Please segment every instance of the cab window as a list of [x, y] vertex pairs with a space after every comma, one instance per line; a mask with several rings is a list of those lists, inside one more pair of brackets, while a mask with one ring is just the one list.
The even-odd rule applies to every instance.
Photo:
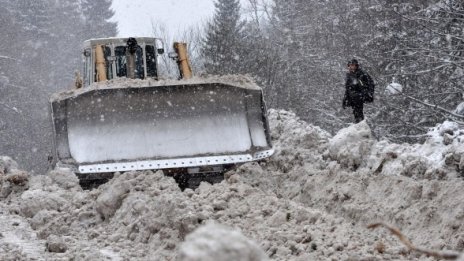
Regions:
[[113, 73], [112, 66], [112, 62], [109, 58], [111, 57], [111, 48], [106, 46], [105, 46], [103, 50], [104, 51], [104, 55], [106, 63], [106, 69], [107, 79], [109, 80], [114, 78]]
[[[117, 77], [127, 77], [127, 56], [128, 54], [126, 46], [118, 46], [116, 47], [115, 48], [115, 57], [116, 73]], [[137, 47], [135, 54], [135, 78], [140, 79], [144, 79], [143, 53], [142, 47], [138, 46]]]
[[155, 47], [151, 45], [148, 45], [144, 48], [146, 49], [146, 53], [147, 71], [147, 77], [157, 77], [156, 62]]
[[126, 66], [126, 47], [122, 46], [117, 46], [115, 49], [115, 55], [116, 71], [117, 77], [124, 77], [127, 75]]

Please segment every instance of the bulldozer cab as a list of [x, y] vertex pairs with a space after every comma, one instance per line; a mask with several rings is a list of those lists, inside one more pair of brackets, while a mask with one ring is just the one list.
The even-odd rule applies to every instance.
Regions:
[[142, 37], [140, 38], [116, 38], [94, 39], [85, 41], [83, 53], [84, 57], [84, 85], [87, 86], [95, 82], [114, 79], [118, 77], [123, 77], [137, 79], [158, 78], [158, 68], [157, 59], [158, 55], [163, 54], [164, 50], [162, 43], [159, 39], [155, 38]]

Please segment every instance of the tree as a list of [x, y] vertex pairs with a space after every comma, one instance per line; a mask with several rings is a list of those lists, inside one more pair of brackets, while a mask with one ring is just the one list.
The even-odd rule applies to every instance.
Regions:
[[85, 26], [84, 27], [84, 38], [88, 39], [92, 38], [96, 38], [113, 37], [117, 35], [117, 27], [115, 22], [108, 21], [114, 16], [114, 12], [111, 8], [112, 0], [102, 0], [98, 1], [92, 0], [81, 0], [82, 12], [84, 19]]
[[377, 58], [379, 73], [379, 84], [386, 85], [394, 79], [404, 86], [403, 95], [391, 96], [380, 95], [381, 109], [374, 114], [374, 120], [381, 130], [382, 134], [395, 140], [404, 141], [413, 141], [428, 129], [446, 118], [457, 119], [450, 113], [462, 100], [462, 93], [464, 89], [462, 83], [463, 73], [463, 33], [461, 29], [463, 25], [464, 10], [461, 1], [443, 0], [441, 1], [399, 1], [395, 3], [386, 0], [381, 10], [376, 10], [373, 16], [378, 18], [374, 23], [379, 32], [370, 44], [370, 55]]
[[[96, 28], [105, 28], [106, 36], [114, 36], [116, 32], [116, 25], [106, 21], [112, 13], [110, 9], [110, 1], [90, 1], [94, 12], [83, 13], [84, 2], [67, 0], [60, 1], [40, 0], [28, 0], [14, 1], [0, 0], [0, 28], [3, 36], [0, 40], [0, 143], [1, 152], [11, 156], [28, 169], [43, 172], [47, 166], [47, 153], [51, 152], [52, 139], [52, 132], [48, 116], [48, 97], [53, 91], [67, 89], [72, 84], [74, 71], [80, 68], [80, 50], [82, 42], [89, 34], [96, 32]], [[95, 16], [104, 17], [93, 24], [96, 26], [85, 29], [86, 19]], [[104, 13], [104, 7], [110, 11]]]
[[[415, 141], [431, 127], [447, 118], [461, 119], [451, 112], [462, 100], [464, 71], [463, 66], [463, 2], [455, 0], [426, 0], [390, 1], [384, 0], [342, 1], [328, 0], [322, 1], [284, 0], [272, 0], [270, 9], [264, 10], [269, 20], [251, 21], [244, 28], [246, 47], [252, 53], [240, 61], [252, 76], [273, 80], [260, 81], [266, 91], [267, 99], [271, 107], [293, 110], [302, 118], [329, 131], [334, 132], [349, 123], [352, 117], [350, 110], [342, 111], [340, 107], [343, 94], [343, 82], [347, 59], [357, 58], [363, 66], [374, 78], [377, 84], [375, 104], [365, 106], [370, 124], [378, 135], [401, 141]], [[405, 87], [402, 95], [388, 96], [382, 90], [393, 80]], [[257, 0], [250, 0], [254, 17], [259, 17]], [[263, 77], [265, 69], [272, 68], [271, 73]], [[253, 66], [253, 59], [260, 66]]]
[[288, 1], [276, 0], [274, 3], [271, 21], [273, 32], [270, 37], [277, 48], [275, 55], [279, 56], [276, 80], [272, 88], [275, 95], [273, 106], [294, 110], [300, 117], [328, 130], [336, 130], [343, 126], [345, 121], [339, 111], [343, 92], [343, 86], [344, 70], [347, 60], [357, 54], [362, 53], [364, 42], [372, 32], [368, 23], [359, 18], [364, 10], [363, 5], [354, 1], [343, 2], [330, 0], [326, 1], [308, 1], [296, 0]]
[[[174, 42], [183, 42], [187, 43], [187, 52], [189, 57], [191, 68], [194, 74], [200, 72], [202, 68], [201, 60], [199, 56], [199, 48], [201, 48], [202, 38], [202, 29], [198, 26], [192, 26], [182, 31], [177, 32], [176, 35], [171, 34], [163, 23], [152, 21], [152, 31], [154, 36], [162, 41], [166, 51], [171, 50]], [[167, 55], [163, 55], [159, 57], [159, 72], [161, 77], [174, 78], [179, 77], [179, 69], [176, 62]]]
[[206, 26], [206, 35], [201, 50], [201, 56], [204, 61], [204, 69], [206, 73], [215, 74], [228, 74], [239, 73], [244, 69], [240, 67], [240, 61], [246, 54], [246, 50], [242, 49], [244, 22], [240, 20], [240, 5], [239, 0], [217, 0], [215, 3], [215, 13], [212, 21], [208, 22]]

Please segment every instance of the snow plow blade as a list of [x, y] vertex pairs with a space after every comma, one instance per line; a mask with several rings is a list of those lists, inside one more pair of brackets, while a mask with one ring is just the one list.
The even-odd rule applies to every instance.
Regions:
[[65, 92], [51, 96], [51, 115], [54, 132], [54, 159], [56, 164], [71, 167], [76, 173], [99, 173], [134, 170], [157, 169], [195, 168], [201, 166], [208, 166], [234, 164], [257, 160], [268, 157], [273, 153], [262, 90], [258, 87], [243, 86], [219, 82], [191, 83], [178, 81], [174, 84], [162, 84], [151, 81], [145, 86], [135, 84], [119, 87], [113, 83], [101, 84], [97, 86]]

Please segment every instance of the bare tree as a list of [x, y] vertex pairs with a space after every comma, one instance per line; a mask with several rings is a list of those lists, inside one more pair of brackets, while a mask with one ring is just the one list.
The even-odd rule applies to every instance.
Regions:
[[[267, 76], [273, 80], [262, 82], [267, 91], [267, 96], [272, 106], [293, 110], [302, 118], [333, 132], [348, 124], [351, 118], [350, 112], [341, 110], [344, 73], [347, 59], [357, 58], [375, 80], [377, 87], [374, 104], [366, 106], [368, 120], [378, 135], [401, 141], [416, 141], [430, 127], [446, 119], [460, 120], [460, 116], [453, 111], [463, 100], [463, 30], [463, 9], [461, 1], [446, 0], [432, 1], [411, 0], [407, 1], [366, 0], [360, 1], [308, 1], [296, 0], [286, 1], [278, 0], [270, 1], [271, 8], [260, 8], [258, 0], [250, 0], [246, 11], [250, 19], [245, 28], [245, 39], [251, 39], [259, 48], [248, 47], [251, 52], [248, 60], [243, 61], [253, 76], [263, 77], [262, 68], [273, 68]], [[394, 80], [404, 86], [403, 94], [394, 96], [388, 95], [382, 90]], [[271, 66], [267, 66], [263, 57], [271, 57]], [[256, 67], [250, 66], [253, 59], [260, 64]]]

